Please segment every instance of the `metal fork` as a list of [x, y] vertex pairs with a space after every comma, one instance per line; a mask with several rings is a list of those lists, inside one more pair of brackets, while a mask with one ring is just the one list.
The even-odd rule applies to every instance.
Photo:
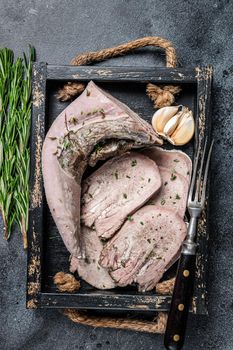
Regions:
[[[197, 223], [205, 204], [206, 194], [206, 189], [210, 160], [214, 141], [212, 141], [206, 159], [207, 149], [207, 142], [206, 140], [202, 156], [201, 153], [201, 144], [199, 143], [198, 151], [195, 158], [191, 183], [187, 202], [187, 206], [190, 216], [190, 220], [186, 239], [183, 243], [176, 278], [167, 325], [164, 340], [165, 348], [169, 350], [177, 350], [182, 349], [184, 342], [187, 321], [191, 299], [193, 292], [193, 288], [195, 276], [195, 271], [196, 249], [197, 245], [195, 241], [197, 229]], [[203, 175], [205, 159], [206, 158], [205, 170]], [[199, 172], [197, 175], [199, 162], [200, 164]]]

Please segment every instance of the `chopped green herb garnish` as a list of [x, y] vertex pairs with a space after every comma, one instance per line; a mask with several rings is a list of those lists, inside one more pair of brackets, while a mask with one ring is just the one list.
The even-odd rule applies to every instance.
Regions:
[[121, 260], [121, 266], [124, 267], [125, 267], [126, 264], [124, 260]]
[[167, 202], [166, 201], [163, 197], [161, 200], [161, 205], [163, 205]]
[[177, 195], [176, 193], [176, 195], [175, 199], [179, 200], [181, 198], [178, 193]]
[[164, 184], [165, 187], [168, 183], [167, 180]]
[[135, 159], [136, 160], [132, 160], [131, 165], [133, 167], [137, 165], [137, 160]]
[[171, 179], [170, 177], [171, 181], [172, 181], [176, 180], [177, 176], [176, 175], [175, 176], [173, 172], [171, 175]]
[[163, 258], [159, 256], [155, 258], [158, 260], [161, 260]]
[[129, 178], [130, 180], [131, 177], [127, 175], [126, 174], [126, 178]]
[[143, 177], [141, 177], [141, 180], [145, 180], [145, 178]]
[[144, 225], [144, 222], [142, 221], [139, 222], [141, 223], [139, 224]]
[[130, 216], [127, 216], [127, 219], [132, 222], [133, 220], [132, 216], [128, 215]]
[[151, 239], [147, 238], [149, 239], [147, 239], [148, 243], [151, 243]]
[[62, 145], [64, 150], [66, 150], [70, 145], [70, 141], [68, 139], [64, 139], [63, 144]]
[[187, 175], [190, 175], [190, 172], [188, 170]]
[[72, 124], [76, 125], [77, 123], [77, 118], [73, 116], [73, 118], [72, 116], [69, 120], [69, 123]]
[[50, 136], [49, 139], [52, 140], [56, 140], [57, 138], [58, 137], [54, 137]]
[[101, 147], [98, 143], [94, 148], [94, 152], [98, 153], [99, 152], [102, 150], [102, 145]]
[[90, 96], [90, 92], [87, 88], [86, 92], [86, 96]]
[[114, 174], [115, 177], [118, 181], [118, 173], [117, 170]]
[[177, 163], [180, 161], [177, 159], [172, 160]]
[[123, 193], [123, 196], [126, 200], [127, 198], [127, 194], [125, 193]]
[[97, 269], [100, 270], [100, 266], [97, 266]]
[[103, 120], [106, 116], [103, 108], [102, 108], [98, 111], [101, 113], [102, 117]]
[[93, 198], [93, 196], [90, 192], [89, 194], [89, 197], [92, 198]]
[[148, 179], [148, 183], [150, 183], [151, 179], [149, 177]]

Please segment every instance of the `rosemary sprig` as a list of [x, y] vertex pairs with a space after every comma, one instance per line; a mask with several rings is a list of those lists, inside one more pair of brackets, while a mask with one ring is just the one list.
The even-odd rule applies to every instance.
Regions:
[[17, 140], [17, 112], [23, 74], [23, 67], [21, 59], [17, 59], [15, 63], [12, 65], [9, 89], [8, 96], [8, 109], [3, 95], [3, 99], [5, 107], [4, 113], [5, 113], [4, 123], [2, 123], [1, 139], [1, 143], [3, 150], [3, 158], [1, 167], [0, 188], [0, 202], [2, 215], [5, 226], [5, 235], [6, 239], [9, 239], [15, 217], [14, 198], [14, 191], [17, 180], [15, 171]]
[[28, 60], [24, 54], [24, 61], [20, 57], [13, 64], [13, 52], [7, 49], [0, 50], [0, 108], [1, 106], [0, 116], [0, 207], [5, 226], [5, 238], [9, 239], [12, 229], [13, 222], [16, 221], [20, 228], [23, 236], [24, 247], [27, 248], [27, 239], [26, 234], [28, 226], [29, 192], [29, 149], [28, 145], [30, 128], [31, 108], [31, 79], [32, 62], [34, 59], [35, 53], [34, 49], [30, 47], [30, 55]]
[[27, 238], [28, 222], [29, 200], [29, 160], [30, 162], [29, 145], [30, 126], [31, 116], [31, 81], [32, 63], [35, 59], [35, 52], [34, 48], [30, 47], [30, 55], [28, 60], [24, 54], [24, 67], [25, 75], [24, 79], [22, 83], [22, 93], [20, 97], [20, 102], [21, 108], [19, 112], [18, 119], [18, 137], [16, 157], [16, 164], [17, 182], [15, 192], [16, 216], [16, 221], [21, 231], [23, 239], [24, 248], [27, 248]]

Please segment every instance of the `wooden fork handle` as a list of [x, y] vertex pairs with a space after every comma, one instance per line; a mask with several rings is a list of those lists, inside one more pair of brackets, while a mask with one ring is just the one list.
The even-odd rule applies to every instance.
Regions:
[[167, 350], [178, 350], [182, 349], [184, 342], [186, 327], [190, 304], [193, 292], [193, 288], [195, 275], [195, 260], [196, 254], [193, 255], [182, 253], [180, 258], [178, 267], [176, 280], [171, 303], [164, 340], [164, 345]]

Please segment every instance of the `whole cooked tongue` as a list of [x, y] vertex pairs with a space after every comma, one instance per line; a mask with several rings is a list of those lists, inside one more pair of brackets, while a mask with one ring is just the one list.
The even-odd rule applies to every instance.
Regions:
[[[92, 82], [90, 82], [84, 92], [63, 111], [54, 121], [47, 134], [43, 145], [42, 156], [42, 167], [45, 191], [47, 202], [54, 220], [66, 246], [70, 253], [77, 258], [84, 257], [84, 253], [80, 230], [80, 208], [81, 182], [83, 174], [88, 164], [95, 164], [98, 160], [98, 149], [104, 148], [100, 154], [100, 159], [104, 159], [132, 148], [137, 148], [157, 144], [159, 145], [163, 143], [157, 136], [150, 125], [142, 119], [125, 105], [98, 87]], [[112, 140], [115, 142], [115, 151], [110, 151], [108, 147], [113, 148]], [[117, 145], [119, 139], [119, 148]]]
[[142, 291], [151, 290], [161, 278], [169, 265], [171, 261], [178, 252], [186, 235], [187, 227], [183, 220], [174, 211], [153, 205], [147, 205], [137, 211], [131, 218], [131, 220], [126, 222], [118, 232], [105, 246], [102, 251], [100, 259], [100, 265], [105, 268], [109, 269], [111, 276], [115, 281], [118, 286], [125, 286], [134, 282], [138, 283], [138, 288]]

